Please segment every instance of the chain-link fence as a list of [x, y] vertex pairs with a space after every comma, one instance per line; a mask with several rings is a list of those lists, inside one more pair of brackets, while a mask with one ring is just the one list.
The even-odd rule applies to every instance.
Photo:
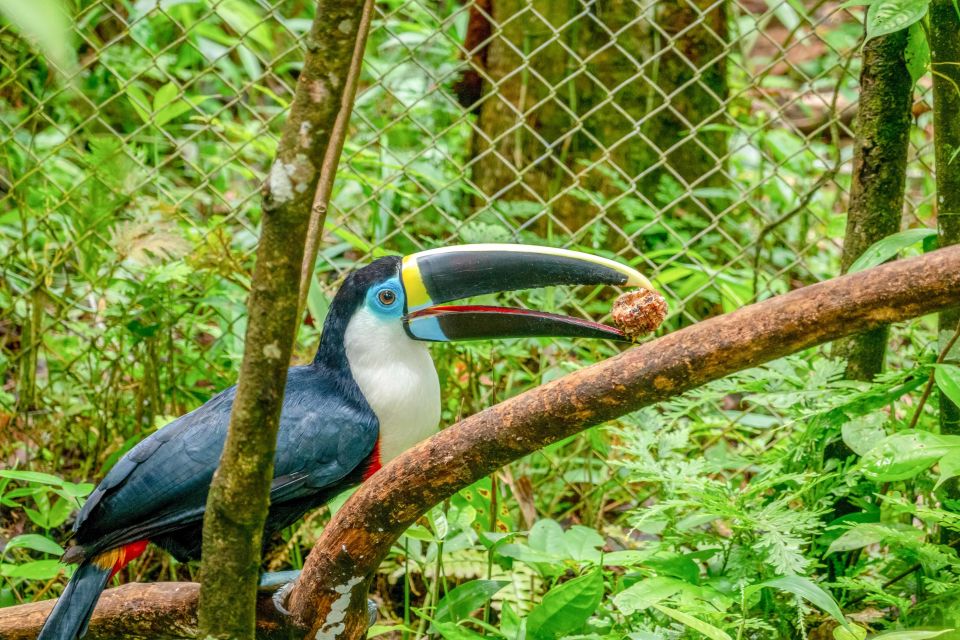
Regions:
[[[528, 242], [571, 247], [627, 261], [649, 274], [669, 299], [671, 328], [837, 274], [850, 170], [863, 11], [827, 0], [558, 0], [389, 0], [377, 2], [356, 103], [320, 250], [301, 354], [315, 342], [327, 298], [344, 272], [380, 253], [467, 242]], [[114, 433], [129, 442], [170, 415], [178, 415], [233, 382], [242, 348], [245, 297], [260, 213], [258, 187], [270, 164], [293, 90], [313, 9], [311, 0], [76, 0], [70, 4], [73, 66], [60, 67], [11, 21], [0, 22], [3, 64], [0, 74], [0, 264], [4, 273], [0, 290], [0, 420], [13, 437], [45, 447], [51, 429], [66, 429], [73, 439], [56, 439], [56, 447], [81, 446], [97, 461], [123, 450]], [[933, 189], [929, 118], [920, 86], [908, 182], [907, 215], [928, 219]], [[590, 292], [533, 292], [527, 302], [602, 319], [609, 302]], [[547, 376], [542, 358], [524, 366], [531, 380]], [[480, 406], [516, 388], [491, 385]]]

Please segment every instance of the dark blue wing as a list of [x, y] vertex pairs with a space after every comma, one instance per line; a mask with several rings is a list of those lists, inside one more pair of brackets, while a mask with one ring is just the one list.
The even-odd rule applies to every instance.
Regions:
[[[154, 536], [202, 519], [208, 488], [222, 451], [235, 392], [232, 386], [196, 410], [167, 425], [138, 444], [119, 460], [91, 495], [81, 511], [74, 526], [78, 543], [100, 549]], [[289, 369], [280, 424], [274, 474], [276, 479], [271, 494], [272, 504], [306, 499], [340, 482], [366, 460], [374, 449], [378, 434], [377, 419], [367, 406], [353, 394], [343, 392], [343, 383], [311, 366]]]

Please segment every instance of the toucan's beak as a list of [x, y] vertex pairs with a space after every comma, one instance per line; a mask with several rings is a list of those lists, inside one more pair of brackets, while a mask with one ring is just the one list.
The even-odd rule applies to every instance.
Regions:
[[414, 339], [429, 341], [445, 341], [521, 337], [580, 337], [628, 340], [620, 330], [600, 323], [532, 310], [482, 306], [436, 306], [456, 300], [491, 293], [557, 285], [595, 285], [602, 284], [653, 289], [649, 281], [636, 270], [611, 260], [573, 251], [539, 246], [503, 244], [476, 244], [429, 250], [403, 257], [401, 278], [405, 292], [407, 308], [404, 323], [407, 333]]

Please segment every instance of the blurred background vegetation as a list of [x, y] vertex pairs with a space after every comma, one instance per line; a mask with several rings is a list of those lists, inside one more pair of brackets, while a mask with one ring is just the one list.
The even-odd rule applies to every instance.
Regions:
[[[671, 306], [662, 333], [839, 274], [853, 175], [865, 21], [877, 38], [903, 30], [898, 59], [911, 80], [904, 194], [893, 236], [868, 251], [854, 269], [935, 246], [937, 219], [927, 1], [878, 0], [868, 7], [825, 0], [554, 0], [378, 0], [355, 105], [296, 351], [298, 363], [312, 358], [328, 301], [345, 272], [379, 255], [467, 242], [520, 242], [570, 247], [628, 262], [650, 275]], [[960, 371], [948, 357], [940, 365], [935, 318], [893, 329], [884, 372], [870, 382], [846, 379], [844, 362], [819, 349], [736, 376], [541, 451], [459, 494], [408, 531], [383, 567], [375, 591], [383, 637], [506, 638], [852, 638], [906, 628], [897, 638], [959, 637], [942, 629], [960, 628], [960, 503], [948, 479], [960, 471], [960, 443], [939, 429], [940, 393], [960, 403]], [[314, 3], [295, 0], [0, 0], [0, 576], [0, 607], [55, 596], [65, 583], [58, 557], [76, 507], [111, 465], [139, 439], [234, 383], [243, 347], [245, 304], [261, 212], [258, 188], [271, 163], [296, 80]], [[528, 340], [434, 348], [444, 394], [444, 424], [618, 351], [616, 345]], [[545, 290], [516, 295], [522, 303], [603, 320], [615, 292]], [[264, 561], [267, 569], [298, 568], [331, 511], [326, 507], [285, 532]], [[191, 579], [197, 570], [153, 549], [118, 576], [119, 581]]]

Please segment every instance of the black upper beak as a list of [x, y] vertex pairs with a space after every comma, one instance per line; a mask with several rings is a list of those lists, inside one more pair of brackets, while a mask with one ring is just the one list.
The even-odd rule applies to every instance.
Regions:
[[402, 280], [406, 296], [407, 314], [404, 318], [407, 333], [416, 340], [443, 341], [518, 337], [580, 337], [628, 340], [620, 330], [599, 323], [538, 311], [482, 306], [434, 306], [446, 302], [483, 294], [556, 285], [588, 285], [605, 284], [652, 289], [652, 285], [636, 270], [613, 261], [583, 253], [547, 247], [520, 245], [480, 244], [437, 249], [410, 255], [403, 259]]

